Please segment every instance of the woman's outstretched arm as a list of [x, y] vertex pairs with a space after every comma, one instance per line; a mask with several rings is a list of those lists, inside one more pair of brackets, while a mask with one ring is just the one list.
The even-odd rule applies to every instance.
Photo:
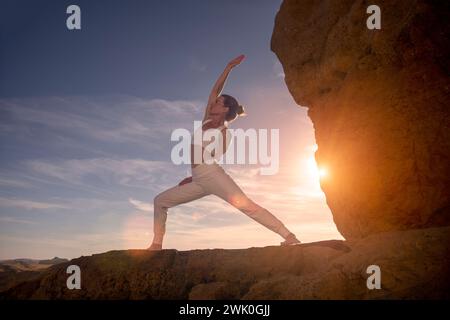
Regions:
[[204, 121], [206, 120], [211, 107], [215, 102], [217, 98], [221, 93], [222, 91], [228, 76], [231, 70], [236, 66], [241, 63], [245, 56], [244, 55], [240, 55], [229, 62], [222, 73], [217, 80], [214, 85], [209, 96], [208, 101], [203, 120]]

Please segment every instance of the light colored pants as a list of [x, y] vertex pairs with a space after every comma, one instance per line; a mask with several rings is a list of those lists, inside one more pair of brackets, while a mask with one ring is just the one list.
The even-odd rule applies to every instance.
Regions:
[[223, 199], [253, 219], [281, 236], [285, 239], [291, 232], [284, 226], [282, 222], [266, 209], [260, 206], [247, 197], [241, 189], [218, 163], [208, 164], [202, 163], [192, 169], [192, 182], [181, 185], [177, 185], [162, 192], [154, 198], [154, 236], [153, 243], [162, 244], [165, 232], [168, 209], [177, 205], [195, 200], [208, 195], [213, 194]]

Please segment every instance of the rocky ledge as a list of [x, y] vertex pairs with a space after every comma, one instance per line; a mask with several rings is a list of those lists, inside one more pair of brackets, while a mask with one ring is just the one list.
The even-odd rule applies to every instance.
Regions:
[[[450, 227], [380, 233], [355, 241], [341, 241], [335, 240], [311, 243], [287, 247], [270, 246], [261, 248], [196, 250], [188, 251], [166, 250], [155, 252], [140, 250], [110, 251], [105, 253], [82, 257], [50, 267], [39, 278], [23, 282], [0, 294], [1, 299], [215, 299], [430, 299], [450, 299]], [[68, 289], [66, 283], [69, 276], [66, 269], [72, 264], [81, 267], [81, 289]], [[374, 273], [367, 271], [369, 266], [379, 266], [381, 288], [368, 289], [367, 281]]]

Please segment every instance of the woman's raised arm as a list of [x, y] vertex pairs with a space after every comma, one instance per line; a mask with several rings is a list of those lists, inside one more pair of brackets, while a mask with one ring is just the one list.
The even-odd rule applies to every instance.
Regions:
[[244, 55], [240, 55], [229, 62], [222, 73], [217, 80], [214, 85], [209, 96], [208, 101], [203, 120], [204, 121], [206, 120], [211, 107], [215, 102], [215, 101], [222, 91], [228, 76], [230, 72], [233, 68], [241, 63], [241, 62], [245, 57]]

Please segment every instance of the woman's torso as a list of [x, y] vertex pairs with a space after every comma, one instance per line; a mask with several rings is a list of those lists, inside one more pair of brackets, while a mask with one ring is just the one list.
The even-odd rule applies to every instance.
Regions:
[[[208, 119], [203, 122], [201, 127], [200, 127], [195, 130], [191, 140], [191, 167], [193, 168], [201, 164], [205, 164], [204, 153], [206, 147], [210, 144], [216, 146], [215, 137], [211, 138], [209, 135], [204, 137], [205, 132], [206, 132], [210, 129], [214, 129], [219, 130], [222, 137], [226, 139], [226, 144], [224, 148], [222, 144], [222, 149], [217, 147], [211, 152], [207, 154], [213, 159], [213, 160], [216, 165], [218, 159], [225, 154], [230, 142], [230, 135], [227, 126], [223, 124], [217, 128], [211, 127], [204, 126], [212, 120]], [[194, 157], [195, 151], [200, 153], [199, 159], [195, 159]]]

